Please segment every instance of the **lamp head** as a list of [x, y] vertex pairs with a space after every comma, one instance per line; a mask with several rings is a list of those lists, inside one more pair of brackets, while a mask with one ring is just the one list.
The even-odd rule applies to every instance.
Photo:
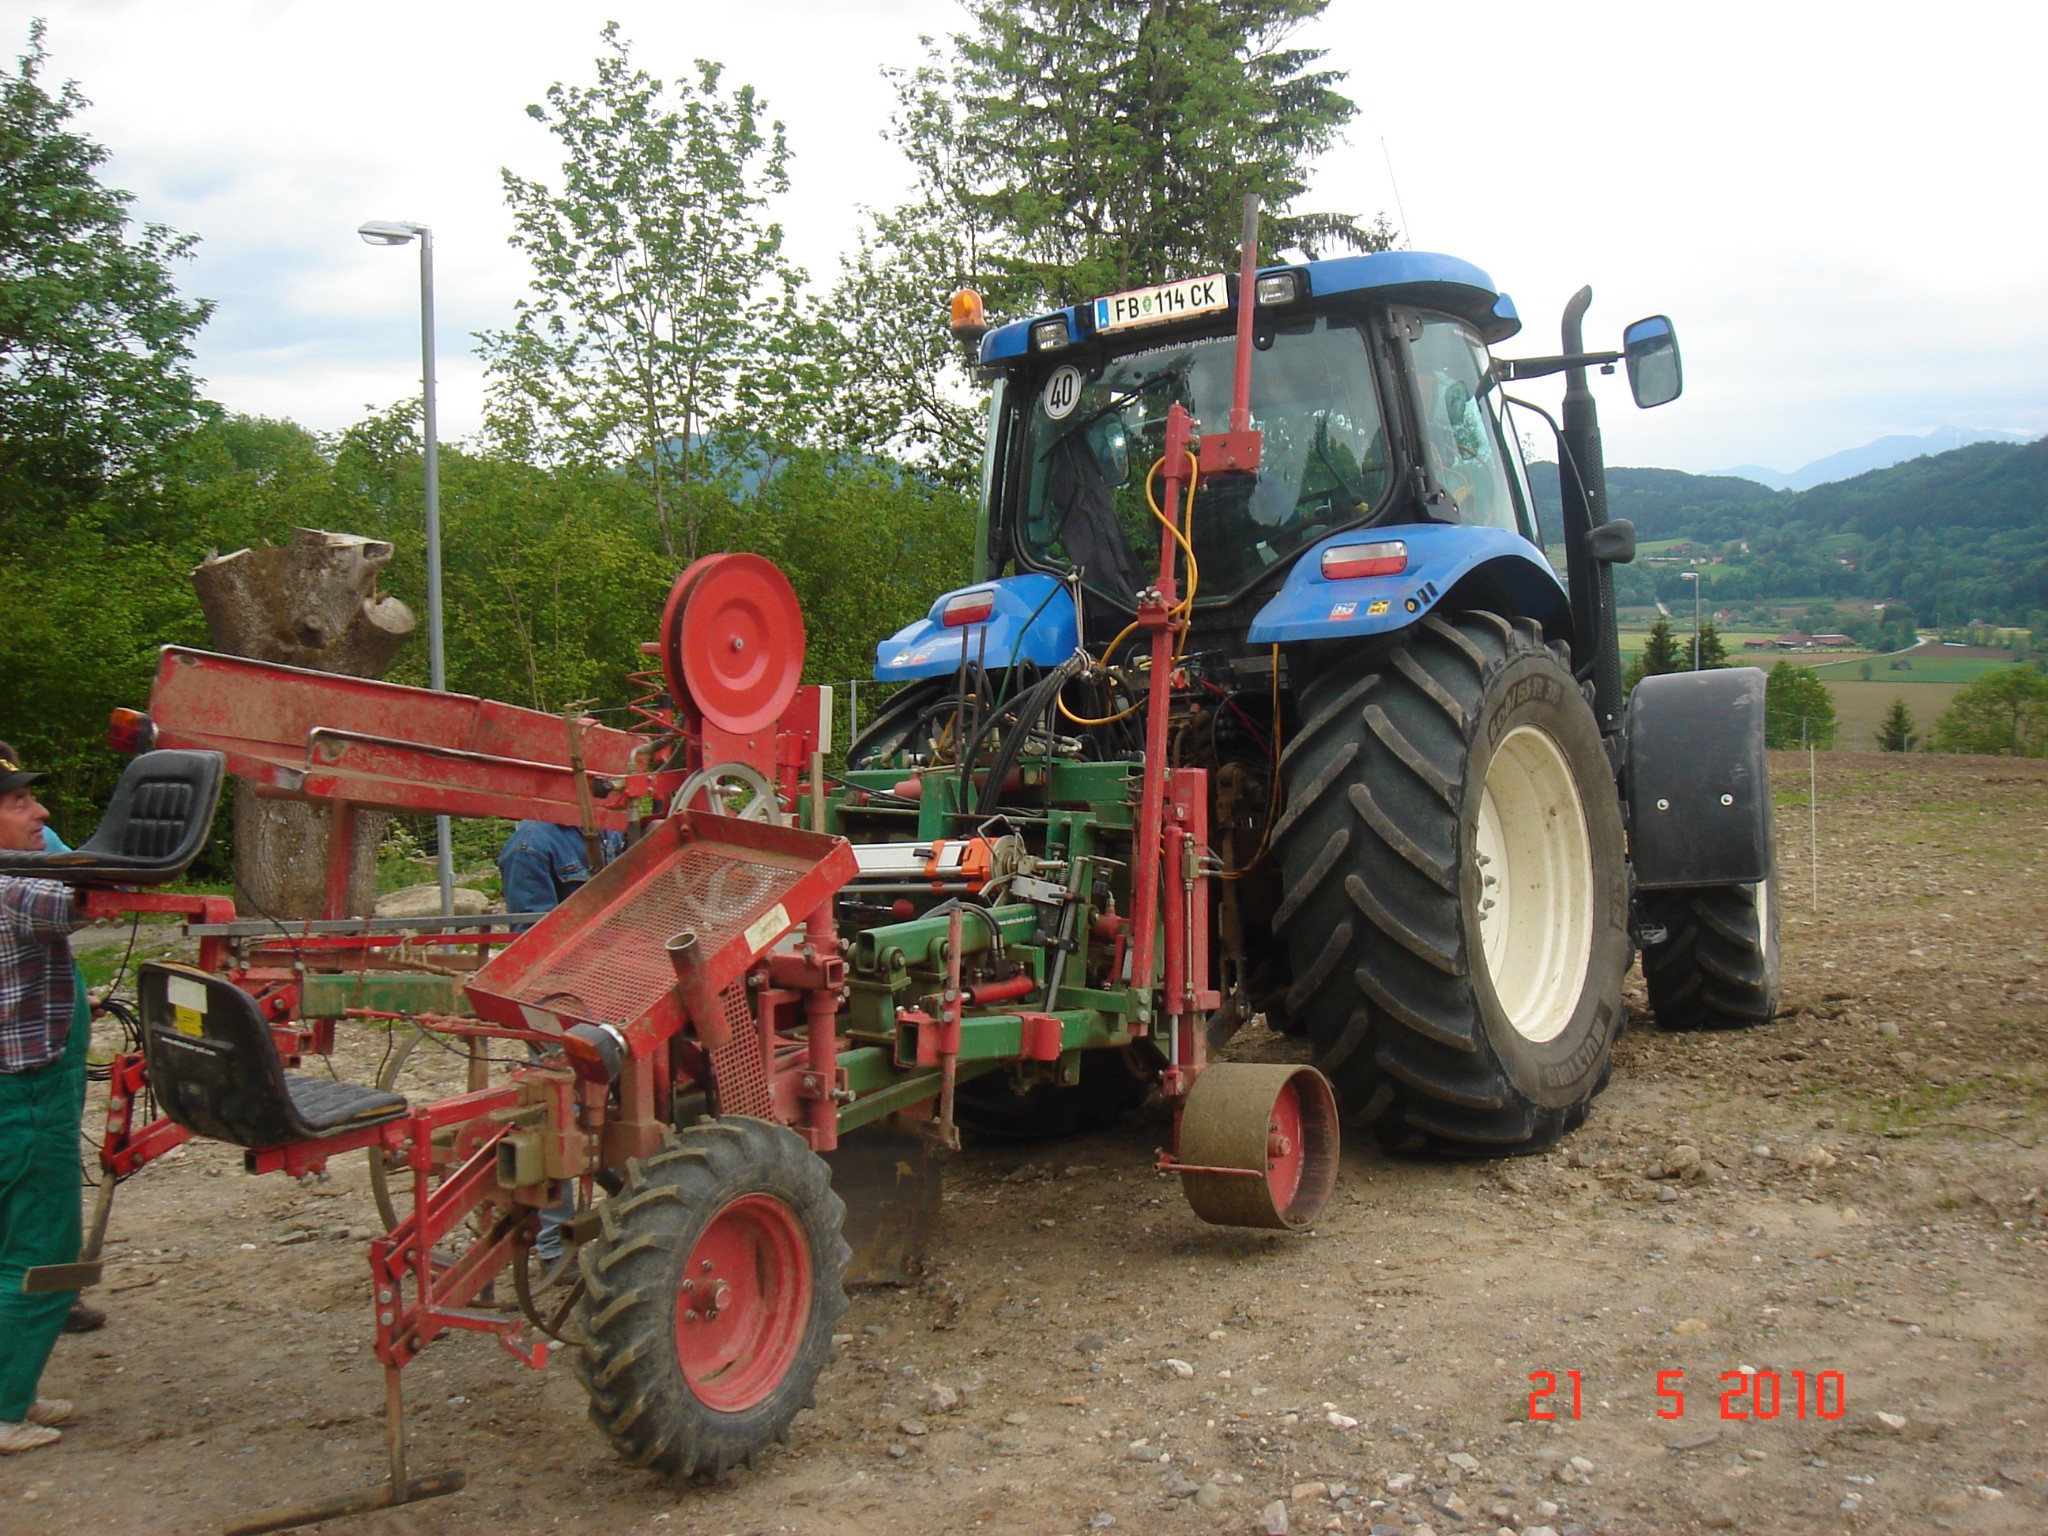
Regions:
[[404, 221], [382, 220], [368, 220], [359, 226], [358, 233], [366, 243], [382, 246], [395, 246], [407, 244], [416, 236], [427, 232], [427, 226]]

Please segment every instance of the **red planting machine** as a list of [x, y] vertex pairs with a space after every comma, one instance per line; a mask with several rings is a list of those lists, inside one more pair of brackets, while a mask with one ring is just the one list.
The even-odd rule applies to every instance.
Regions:
[[[962, 1127], [1055, 1132], [1132, 1105], [1156, 1082], [1174, 1111], [1174, 1146], [1159, 1157], [1206, 1221], [1299, 1230], [1316, 1218], [1334, 1183], [1339, 1134], [1328, 1084], [1308, 1066], [1211, 1065], [1206, 1025], [1220, 1004], [1209, 937], [1216, 875], [1205, 769], [1169, 766], [1170, 688], [1151, 691], [1143, 763], [1085, 761], [1044, 741], [999, 768], [1026, 789], [1022, 808], [982, 815], [975, 761], [826, 779], [830, 696], [800, 684], [804, 622], [786, 578], [757, 555], [710, 554], [677, 579], [651, 652], [660, 666], [635, 731], [459, 696], [173, 648], [163, 651], [147, 714], [117, 723], [142, 742], [96, 835], [73, 854], [0, 855], [0, 872], [70, 880], [95, 916], [180, 912], [200, 946], [196, 964], [147, 963], [138, 976], [138, 1039], [112, 1062], [99, 1199], [83, 1263], [29, 1277], [48, 1290], [93, 1282], [116, 1182], [195, 1134], [244, 1147], [248, 1171], [308, 1175], [344, 1153], [367, 1152], [390, 1226], [369, 1251], [376, 1346], [386, 1379], [391, 1479], [369, 1491], [268, 1513], [236, 1529], [267, 1530], [454, 1491], [462, 1475], [408, 1472], [401, 1409], [402, 1371], [445, 1332], [482, 1331], [537, 1368], [553, 1342], [571, 1344], [596, 1423], [631, 1461], [682, 1478], [753, 1461], [812, 1399], [851, 1276], [898, 1273], [929, 1222], [936, 1174], [899, 1148], [956, 1149]], [[351, 820], [362, 810], [548, 820], [628, 836], [627, 850], [564, 903], [514, 935], [512, 918], [365, 920], [347, 912]], [[225, 772], [256, 791], [327, 807], [327, 916], [298, 923], [240, 919], [227, 899], [160, 893], [203, 847]], [[332, 1050], [338, 1023], [356, 1018], [466, 1053], [466, 1092], [415, 1103], [389, 1070], [375, 1086], [292, 1069]], [[1198, 443], [1185, 420], [1160, 472], [1165, 516], [1180, 519], [1195, 464], [1257, 457], [1258, 435], [1243, 427]], [[1170, 542], [1137, 616], [1162, 685], [1186, 624]], [[913, 1167], [905, 1215], [841, 1201], [864, 1181], [857, 1133], [893, 1132], [880, 1155], [889, 1170]], [[569, 1283], [544, 1289], [532, 1253], [539, 1217], [576, 1194]]]

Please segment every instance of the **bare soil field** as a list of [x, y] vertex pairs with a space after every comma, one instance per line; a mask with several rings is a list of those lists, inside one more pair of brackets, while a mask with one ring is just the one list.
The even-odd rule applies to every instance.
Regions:
[[[757, 1471], [679, 1490], [617, 1461], [590, 1424], [568, 1369], [530, 1372], [484, 1338], [443, 1339], [407, 1372], [414, 1469], [467, 1468], [467, 1492], [331, 1527], [374, 1535], [582, 1530], [611, 1533], [1346, 1532], [1366, 1533], [2038, 1532], [2048, 1528], [2048, 980], [2048, 764], [1832, 752], [1819, 758], [1818, 907], [1808, 852], [1806, 760], [1778, 758], [1786, 1012], [1755, 1032], [1683, 1036], [1656, 1032], [1635, 981], [1613, 1082], [1585, 1127], [1552, 1153], [1503, 1163], [1418, 1163], [1351, 1146], [1337, 1197], [1313, 1235], [1283, 1238], [1203, 1227], [1149, 1164], [1166, 1131], [1155, 1110], [1108, 1134], [1043, 1148], [971, 1148], [950, 1165], [940, 1238], [922, 1285], [856, 1294], [815, 1408]], [[103, 1332], [61, 1342], [44, 1389], [77, 1399], [83, 1417], [56, 1448], [0, 1463], [0, 1531], [199, 1533], [252, 1509], [353, 1489], [382, 1476], [382, 1410], [362, 1243], [375, 1219], [360, 1156], [317, 1185], [243, 1176], [236, 1150], [196, 1144], [132, 1180], [115, 1206]], [[380, 1043], [357, 1038], [337, 1066], [367, 1077]], [[1280, 1059], [1298, 1047], [1257, 1030], [1236, 1051]], [[1536, 1372], [1554, 1373], [1556, 1392], [1531, 1404]]]

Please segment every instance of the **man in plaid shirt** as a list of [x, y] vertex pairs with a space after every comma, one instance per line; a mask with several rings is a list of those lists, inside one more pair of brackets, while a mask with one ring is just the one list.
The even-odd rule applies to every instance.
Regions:
[[[67, 1400], [38, 1398], [35, 1388], [76, 1293], [22, 1294], [22, 1278], [28, 1268], [76, 1262], [80, 1243], [78, 1136], [83, 1101], [90, 1014], [71, 959], [68, 936], [80, 924], [70, 887], [55, 882], [0, 876], [0, 1340], [0, 1454], [31, 1450], [54, 1442], [73, 1409]], [[48, 776], [23, 770], [12, 747], [0, 741], [0, 849], [41, 852], [48, 816], [32, 789]]]

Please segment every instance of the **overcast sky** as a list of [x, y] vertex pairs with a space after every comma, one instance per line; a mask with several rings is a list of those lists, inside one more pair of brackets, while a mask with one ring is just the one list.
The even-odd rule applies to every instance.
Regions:
[[[1307, 207], [1391, 216], [1415, 245], [1475, 261], [1515, 298], [1528, 329], [1503, 352], [1553, 350], [1561, 304], [1581, 282], [1595, 286], [1588, 343], [1611, 343], [1626, 320], [1661, 310], [1676, 320], [1687, 368], [1684, 399], [1649, 414], [1632, 411], [1617, 378], [1603, 420], [1610, 462], [1708, 471], [1747, 462], [1787, 469], [1881, 435], [1956, 426], [2035, 434], [2048, 430], [2048, 200], [2043, 200], [2042, 59], [2048, 56], [2048, 6], [2034, 0], [1917, 5], [1718, 0], [1713, 4], [1385, 4], [1337, 0], [1303, 40], [1326, 48], [1360, 108], [1348, 143], [1318, 164]], [[105, 179], [136, 194], [136, 214], [202, 238], [180, 288], [218, 304], [197, 351], [209, 394], [232, 408], [334, 430], [418, 391], [418, 269], [410, 251], [366, 247], [353, 232], [364, 218], [416, 219], [435, 228], [442, 432], [457, 439], [479, 425], [483, 384], [470, 333], [506, 325], [528, 274], [508, 246], [499, 168], [554, 180], [553, 138], [522, 111], [556, 80], [589, 81], [604, 20], [619, 20], [642, 68], [671, 79], [704, 56], [757, 88], [790, 131], [793, 190], [779, 210], [793, 255], [825, 286], [867, 205], [888, 206], [905, 184], [894, 151], [879, 139], [893, 99], [879, 69], [916, 62], [919, 36], [959, 24], [952, 0], [610, 0], [405, 0], [0, 0], [9, 58], [19, 56], [32, 15], [48, 18], [49, 84], [76, 78], [93, 104], [82, 125], [113, 152]]]

